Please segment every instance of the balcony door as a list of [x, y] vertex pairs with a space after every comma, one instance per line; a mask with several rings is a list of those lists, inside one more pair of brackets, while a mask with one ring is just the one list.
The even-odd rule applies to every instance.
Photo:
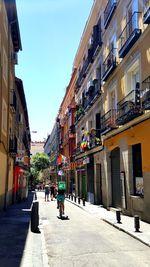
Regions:
[[136, 60], [130, 67], [127, 71], [126, 76], [126, 94], [127, 96], [129, 92], [130, 93], [131, 91], [136, 89], [136, 84], [140, 82], [140, 73], [139, 60]]
[[127, 30], [128, 34], [127, 32], [128, 38], [132, 33], [132, 27], [133, 29], [132, 20], [132, 9], [131, 2], [127, 9], [127, 21], [128, 25], [127, 23], [127, 28], [128, 32]]

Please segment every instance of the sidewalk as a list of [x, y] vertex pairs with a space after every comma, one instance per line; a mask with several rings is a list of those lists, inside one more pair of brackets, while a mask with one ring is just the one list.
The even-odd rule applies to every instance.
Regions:
[[87, 212], [99, 217], [99, 218], [113, 226], [118, 229], [126, 233], [140, 241], [146, 245], [150, 247], [150, 224], [142, 221], [140, 221], [140, 227], [139, 232], [137, 232], [135, 231], [134, 222], [134, 217], [132, 217], [126, 216], [121, 214], [121, 223], [117, 223], [116, 214], [116, 212], [111, 210], [109, 211], [101, 206], [99, 205], [95, 205], [88, 203], [90, 202], [85, 202], [85, 206], [83, 206], [82, 200], [79, 205], [78, 203], [67, 198], [65, 199], [78, 207], [83, 209]]
[[19, 267], [32, 267], [34, 266], [39, 267], [43, 267], [42, 262], [43, 262], [42, 258], [41, 241], [41, 235], [36, 234], [31, 232], [30, 228], [31, 212], [31, 206], [33, 198], [33, 192], [30, 192], [27, 200], [9, 206], [5, 212], [3, 211], [0, 212], [0, 267], [13, 267], [11, 266]]

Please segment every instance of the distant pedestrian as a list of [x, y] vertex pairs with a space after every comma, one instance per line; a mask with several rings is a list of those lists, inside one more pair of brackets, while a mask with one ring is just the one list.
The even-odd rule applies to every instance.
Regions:
[[49, 196], [50, 190], [48, 185], [45, 185], [45, 201], [49, 201]]
[[50, 193], [51, 199], [53, 202], [53, 197], [55, 197], [55, 187], [53, 183], [50, 188]]

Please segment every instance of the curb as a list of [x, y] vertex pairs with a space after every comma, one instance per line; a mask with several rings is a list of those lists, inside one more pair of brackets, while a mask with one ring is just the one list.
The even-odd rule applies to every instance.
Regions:
[[141, 242], [147, 246], [150, 247], [150, 244], [144, 241], [135, 235], [128, 231], [124, 229], [113, 223], [106, 219], [102, 219], [102, 220], [115, 228], [129, 235], [137, 240]]

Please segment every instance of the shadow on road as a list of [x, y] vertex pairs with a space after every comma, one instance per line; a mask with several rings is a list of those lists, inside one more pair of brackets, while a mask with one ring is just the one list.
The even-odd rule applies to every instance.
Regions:
[[30, 210], [33, 198], [33, 193], [30, 193], [27, 200], [17, 204], [15, 204], [9, 207], [4, 213], [0, 214], [0, 266], [10, 267], [15, 266], [15, 267], [19, 267], [21, 262], [28, 232], [30, 220]]

